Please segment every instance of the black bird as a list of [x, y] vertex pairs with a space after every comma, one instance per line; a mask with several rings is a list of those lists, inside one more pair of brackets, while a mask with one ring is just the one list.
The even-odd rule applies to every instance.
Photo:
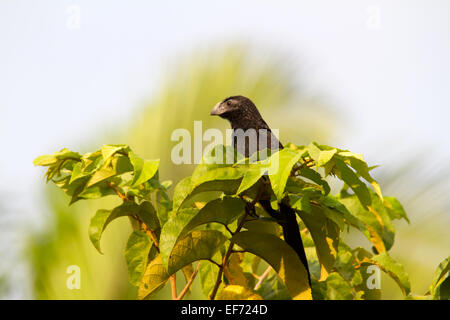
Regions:
[[[275, 149], [282, 149], [283, 145], [278, 140], [262, 117], [254, 103], [250, 99], [243, 96], [231, 96], [216, 104], [210, 114], [219, 116], [229, 121], [233, 130], [233, 143], [238, 152], [245, 154], [246, 157], [250, 156], [253, 152], [276, 146]], [[275, 210], [271, 207], [270, 198], [265, 197], [258, 200], [262, 207], [274, 218], [275, 218], [282, 227], [285, 241], [296, 251], [307, 272], [310, 285], [311, 285], [311, 279], [305, 252], [296, 217], [295, 211], [287, 204], [283, 202], [279, 203], [279, 210]], [[258, 137], [256, 145], [251, 146], [250, 139], [239, 139], [240, 135], [244, 134], [250, 129], [255, 130]], [[260, 140], [260, 135], [267, 131], [267, 135]], [[266, 145], [261, 144], [260, 142], [266, 140]]]
[[[216, 104], [210, 114], [211, 115], [217, 115], [229, 121], [233, 130], [233, 142], [234, 146], [239, 153], [248, 157], [255, 152], [268, 148], [277, 150], [283, 148], [283, 146], [272, 132], [267, 124], [263, 119], [253, 102], [249, 99], [243, 96], [231, 96]], [[255, 141], [251, 141], [251, 130], [255, 135]]]

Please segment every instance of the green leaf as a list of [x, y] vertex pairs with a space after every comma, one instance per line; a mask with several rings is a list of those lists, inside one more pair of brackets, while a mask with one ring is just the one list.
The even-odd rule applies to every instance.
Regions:
[[91, 219], [89, 227], [89, 237], [95, 248], [101, 253], [100, 244], [100, 240], [103, 232], [110, 222], [119, 217], [131, 215], [135, 212], [137, 205], [134, 203], [127, 203], [127, 202], [111, 210], [100, 209], [96, 213]]
[[213, 222], [219, 223], [223, 225], [227, 225], [231, 223], [245, 212], [245, 205], [244, 201], [239, 198], [226, 196], [220, 199], [216, 199], [209, 202], [198, 212], [189, 223], [183, 231], [185, 233], [200, 225]]
[[[345, 206], [344, 204], [339, 201], [339, 199], [333, 196], [328, 195], [320, 199], [320, 204], [338, 212], [341, 213], [346, 223], [354, 227], [363, 232], [367, 232], [368, 233], [367, 229], [362, 221], [351, 213]], [[333, 221], [340, 225], [334, 218]], [[341, 225], [339, 229], [344, 230]]]
[[167, 269], [169, 274], [173, 274], [185, 266], [195, 261], [211, 259], [214, 255], [222, 246], [227, 239], [220, 231], [212, 230], [195, 230], [177, 242], [171, 253]]
[[303, 211], [297, 211], [298, 214], [311, 234], [321, 266], [321, 279], [325, 279], [328, 274], [332, 272], [338, 249], [339, 237], [340, 234], [338, 226], [332, 221], [326, 217], [322, 209], [313, 206], [311, 213]]
[[320, 166], [325, 166], [333, 157], [336, 154], [337, 150], [338, 149], [333, 149], [329, 150], [321, 150], [318, 159], [317, 164]]
[[375, 265], [379, 266], [381, 270], [388, 274], [399, 286], [405, 296], [409, 295], [411, 286], [410, 285], [409, 277], [405, 271], [402, 265], [389, 256], [387, 252], [383, 252], [371, 258], [364, 258], [363, 263], [375, 264]]
[[137, 156], [131, 151], [129, 153], [129, 157], [134, 169], [134, 177], [131, 185], [134, 187], [139, 185], [147, 181], [153, 177], [157, 171], [159, 166], [160, 160], [146, 160], [142, 159]]
[[341, 160], [336, 158], [335, 160], [337, 168], [340, 172], [340, 177], [355, 193], [363, 206], [366, 207], [371, 204], [371, 197], [369, 191], [367, 187], [349, 167]]
[[176, 216], [169, 219], [162, 229], [160, 244], [162, 260], [165, 266], [167, 266], [169, 257], [173, 248], [178, 240], [196, 227], [207, 223], [216, 222], [225, 225], [227, 225], [234, 221], [237, 217], [243, 214], [245, 210], [245, 204], [240, 198], [225, 197], [222, 199], [216, 199], [208, 203], [200, 210], [191, 208], [187, 209], [181, 209]]
[[271, 156], [270, 160], [271, 162], [278, 161], [278, 169], [273, 172], [269, 173], [269, 177], [273, 190], [278, 201], [282, 200], [287, 180], [291, 172], [293, 167], [300, 157], [301, 153], [293, 151], [289, 149], [284, 149]]
[[[102, 182], [83, 190], [82, 192], [78, 194], [76, 198], [73, 199], [76, 201], [80, 199], [96, 199], [104, 197], [110, 195], [116, 195], [116, 192], [111, 188], [104, 182]], [[73, 200], [72, 203], [74, 202]]]
[[164, 225], [161, 231], [160, 242], [159, 244], [161, 253], [161, 260], [167, 269], [170, 255], [178, 239], [187, 233], [182, 234], [183, 231], [188, 224], [195, 216], [199, 211], [198, 209], [194, 208], [187, 208], [185, 209], [181, 209], [176, 216], [171, 217]]
[[98, 150], [97, 152], [91, 153], [86, 154], [81, 157], [81, 161], [75, 164], [73, 170], [70, 182], [71, 183], [78, 179], [88, 176], [92, 175], [104, 162], [101, 154]]
[[372, 178], [369, 171], [375, 167], [369, 168], [362, 155], [346, 151], [344, 152], [338, 152], [341, 159], [353, 168], [356, 172], [358, 174], [372, 185], [377, 195], [383, 200], [383, 196], [381, 192], [381, 189], [377, 181]]
[[117, 145], [103, 145], [101, 149], [102, 156], [105, 161], [114, 156], [117, 152], [121, 152], [121, 151], [128, 154], [128, 152], [130, 149], [127, 145], [119, 144]]
[[233, 236], [232, 241], [245, 250], [260, 257], [272, 266], [288, 289], [293, 299], [312, 299], [310, 286], [309, 286], [307, 273], [305, 268], [295, 252], [288, 244], [276, 236], [265, 233], [246, 231], [237, 233]]
[[327, 298], [331, 300], [353, 300], [354, 297], [352, 292], [352, 288], [349, 284], [342, 276], [335, 272], [330, 273], [326, 279], [326, 286], [327, 284], [326, 294]]
[[308, 152], [311, 158], [318, 164], [321, 151], [321, 150], [315, 142], [311, 142], [307, 147]]
[[447, 300], [449, 300], [450, 298], [450, 277], [448, 276], [445, 278], [444, 278], [442, 282], [437, 286], [433, 296], [434, 299]]
[[257, 294], [249, 289], [243, 286], [239, 285], [227, 285], [221, 290], [217, 296], [217, 300], [263, 300], [262, 297]]
[[146, 224], [146, 225], [149, 230], [156, 232], [159, 237], [160, 228], [161, 229], [159, 220], [156, 211], [151, 202], [147, 201], [143, 201], [143, 202], [139, 204], [138, 209], [137, 208], [132, 211]]
[[51, 155], [45, 155], [37, 157], [33, 162], [35, 166], [39, 165], [40, 166], [49, 166], [58, 162], [58, 160], [65, 160], [70, 159], [74, 160], [79, 161], [81, 157], [79, 153], [73, 152], [66, 148], [64, 148], [57, 152]]
[[56, 163], [59, 160], [53, 155], [41, 155], [43, 156], [38, 156], [38, 157], [34, 159], [33, 164], [36, 166], [49, 166]]
[[245, 172], [246, 166], [232, 166], [224, 164], [199, 164], [195, 169], [193, 173], [191, 178], [191, 182], [194, 187], [198, 186], [205, 182], [219, 180], [234, 180], [242, 178]]
[[394, 227], [387, 211], [380, 198], [372, 192], [370, 193], [372, 205], [366, 208], [362, 206], [358, 198], [354, 195], [341, 198], [340, 200], [351, 213], [354, 216], [364, 223], [366, 229], [361, 230], [364, 234], [373, 244], [378, 251], [378, 252], [382, 252], [391, 248], [394, 242], [394, 236], [395, 234]]
[[163, 225], [167, 222], [169, 213], [172, 209], [172, 201], [164, 190], [156, 190], [156, 205], [157, 215], [161, 225]]
[[449, 283], [450, 275], [450, 256], [443, 261], [439, 265], [434, 274], [431, 286], [430, 287], [430, 293], [433, 299], [440, 299], [444, 300], [450, 299]]
[[263, 219], [266, 217], [260, 217], [259, 219], [248, 221], [244, 223], [243, 227], [249, 231], [256, 232], [261, 232], [271, 234], [277, 236], [281, 235], [280, 234], [280, 226], [274, 221], [267, 219]]
[[280, 279], [276, 273], [271, 271], [270, 274], [257, 290], [257, 293], [265, 300], [290, 300], [292, 299], [290, 294], [286, 287]]
[[169, 275], [166, 270], [162, 264], [160, 255], [159, 255], [148, 264], [143, 276], [142, 281], [139, 287], [138, 294], [138, 299], [142, 300], [145, 299], [149, 299], [158, 291], [165, 285], [169, 278]]
[[237, 195], [248, 189], [254, 185], [264, 174], [267, 170], [269, 166], [265, 163], [259, 162], [257, 163], [251, 164], [249, 165], [247, 170], [246, 170], [240, 185], [239, 188], [236, 193]]
[[384, 197], [384, 205], [386, 208], [391, 219], [405, 219], [409, 224], [410, 222], [404, 209], [400, 202], [394, 197]]
[[92, 176], [87, 185], [88, 187], [112, 177], [123, 174], [124, 173], [129, 172], [133, 170], [133, 168], [129, 159], [129, 158], [123, 156], [113, 157], [110, 161], [105, 162], [102, 167], [97, 170]]
[[195, 185], [192, 181], [192, 177], [187, 177], [180, 181], [175, 188], [174, 192], [173, 201], [173, 210], [176, 212], [188, 199], [197, 194], [202, 192], [213, 191], [219, 191], [229, 195], [235, 194], [238, 189], [241, 182], [241, 179], [233, 180], [216, 180], [204, 182], [199, 185]]
[[326, 196], [330, 191], [330, 188], [328, 184], [317, 171], [307, 167], [303, 167], [300, 171], [300, 175], [316, 183], [322, 187]]
[[[206, 262], [208, 263], [202, 263], [199, 270], [199, 274], [200, 278], [202, 291], [206, 297], [210, 297], [209, 296], [214, 286], [217, 279], [218, 270], [218, 266], [210, 262]], [[212, 258], [213, 261], [221, 261], [221, 259], [220, 252], [216, 252], [216, 253]], [[223, 285], [223, 281], [221, 284]]]
[[148, 256], [152, 245], [151, 241], [147, 234], [143, 232], [135, 230], [130, 236], [127, 243], [124, 254], [126, 262], [130, 283], [138, 287], [146, 269]]
[[289, 195], [290, 204], [293, 209], [301, 211], [311, 212], [311, 208], [309, 195], [307, 193], [302, 196], [301, 196], [290, 194]]

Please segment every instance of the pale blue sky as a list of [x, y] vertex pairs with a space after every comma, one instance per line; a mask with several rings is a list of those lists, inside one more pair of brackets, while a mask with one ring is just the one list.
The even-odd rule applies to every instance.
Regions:
[[[342, 145], [372, 157], [374, 164], [388, 159], [377, 152], [384, 147], [393, 157], [423, 149], [435, 154], [433, 160], [448, 162], [450, 155], [449, 143], [450, 95], [450, 1], [362, 1], [229, 1], [218, 3], [210, 1], [157, 1], [43, 0], [37, 1], [1, 0], [0, 6], [0, 132], [2, 152], [0, 159], [0, 192], [6, 191], [20, 201], [9, 206], [21, 216], [39, 221], [39, 210], [35, 210], [40, 201], [39, 186], [42, 182], [42, 172], [30, 164], [36, 155], [52, 152], [61, 147], [75, 147], [96, 133], [98, 124], [109, 126], [129, 115], [157, 89], [156, 82], [164, 71], [161, 67], [172, 57], [200, 46], [204, 47], [235, 39], [270, 47], [275, 47], [295, 58], [305, 71], [308, 89], [325, 95], [347, 120], [348, 130], [339, 138]], [[72, 5], [80, 10], [80, 28], [75, 30], [67, 27]]]

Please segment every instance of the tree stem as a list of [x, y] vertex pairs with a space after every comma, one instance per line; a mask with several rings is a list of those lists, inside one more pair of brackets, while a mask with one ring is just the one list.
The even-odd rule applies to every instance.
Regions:
[[[224, 269], [229, 258], [229, 257], [233, 251], [233, 249], [234, 243], [230, 241], [230, 244], [222, 261], [222, 265], [219, 265], [219, 270], [215, 284], [213, 289], [210, 295], [210, 300], [214, 300], [220, 285], [222, 281], [222, 277]], [[246, 206], [246, 210], [244, 215], [241, 221], [235, 231], [234, 234], [238, 233], [242, 228], [244, 224], [249, 213], [249, 211]]]
[[192, 284], [195, 278], [198, 273], [201, 263], [199, 262], [195, 270], [188, 281], [186, 285], [180, 293], [176, 300], [182, 300], [184, 296], [187, 292]]
[[172, 300], [177, 300], [177, 296], [176, 281], [176, 273], [175, 273], [170, 276], [171, 289], [172, 295]]

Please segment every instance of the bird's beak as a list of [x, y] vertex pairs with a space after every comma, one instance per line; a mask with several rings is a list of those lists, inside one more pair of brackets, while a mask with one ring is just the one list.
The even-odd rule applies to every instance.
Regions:
[[214, 107], [210, 113], [210, 115], [216, 115], [220, 116], [222, 113], [222, 111], [220, 107], [221, 106], [221, 102], [218, 102]]

